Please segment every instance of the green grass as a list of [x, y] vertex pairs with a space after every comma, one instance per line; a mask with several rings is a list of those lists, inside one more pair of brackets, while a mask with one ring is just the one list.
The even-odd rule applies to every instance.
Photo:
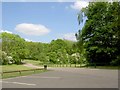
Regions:
[[[44, 72], [48, 70], [36, 70], [35, 72], [33, 71], [22, 71], [20, 75], [20, 72], [6, 73], [3, 74], [2, 77], [0, 77], [1, 78], [4, 78], [2, 79], [6, 78], [10, 78], [14, 77], [23, 76], [34, 74]], [[12, 64], [14, 65], [4, 65], [0, 66], [0, 67], [2, 70], [2, 72], [15, 71], [26, 70], [30, 70], [34, 68], [27, 67], [22, 65], [18, 65]]]
[[11, 71], [22, 70], [27, 70], [32, 69], [32, 68], [21, 65], [17, 65], [13, 64], [14, 65], [2, 65], [2, 70], [3, 72], [7, 71]]
[[35, 72], [33, 71], [25, 71], [21, 72], [21, 74], [18, 72], [10, 73], [6, 73], [2, 75], [2, 79], [9, 78], [17, 77], [21, 76], [25, 76], [39, 73], [46, 72], [48, 70], [36, 70]]

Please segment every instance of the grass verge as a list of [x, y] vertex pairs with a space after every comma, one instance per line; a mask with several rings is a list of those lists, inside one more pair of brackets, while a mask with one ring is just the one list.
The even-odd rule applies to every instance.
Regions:
[[36, 74], [48, 71], [49, 70], [36, 70], [35, 72], [33, 71], [25, 71], [21, 72], [21, 75], [19, 72], [9, 73], [5, 73], [2, 75], [2, 79], [11, 78], [16, 77], [25, 76], [29, 75]]
[[22, 65], [18, 65], [12, 64], [14, 65], [4, 65], [0, 66], [1, 70], [1, 74], [3, 72], [16, 71], [21, 71], [21, 72], [22, 73], [18, 72], [6, 73], [2, 74], [2, 77], [0, 77], [1, 78], [3, 79], [8, 78], [16, 77], [29, 75], [34, 74], [45, 72], [48, 70], [37, 70], [33, 71], [35, 70], [29, 71], [22, 71], [23, 70], [30, 70], [34, 68], [24, 66]]
[[26, 70], [33, 69], [31, 67], [27, 67], [22, 65], [18, 65], [12, 64], [14, 65], [3, 65], [1, 66], [2, 70], [2, 72], [11, 71], [22, 70]]

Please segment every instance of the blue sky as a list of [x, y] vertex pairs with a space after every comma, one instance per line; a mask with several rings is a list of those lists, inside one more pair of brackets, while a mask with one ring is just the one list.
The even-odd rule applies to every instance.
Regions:
[[[2, 30], [10, 32], [16, 34], [20, 35], [21, 37], [26, 39], [27, 40], [37, 41], [42, 42], [50, 42], [51, 40], [59, 38], [71, 40], [75, 41], [75, 37], [74, 34], [78, 31], [78, 27], [77, 14], [81, 8], [85, 6], [80, 6], [83, 4], [77, 4], [77, 2], [3, 2], [2, 5]], [[82, 27], [84, 24], [81, 25], [81, 26]]]

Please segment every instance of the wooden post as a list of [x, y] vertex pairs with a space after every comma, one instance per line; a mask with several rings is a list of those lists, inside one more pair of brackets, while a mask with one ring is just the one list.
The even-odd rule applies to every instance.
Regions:
[[96, 67], [96, 62], [94, 65], [95, 69]]

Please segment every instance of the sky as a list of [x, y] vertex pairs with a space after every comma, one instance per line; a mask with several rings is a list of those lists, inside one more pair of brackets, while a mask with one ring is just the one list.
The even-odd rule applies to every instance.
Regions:
[[[41, 42], [48, 43], [52, 40], [55, 40], [59, 38], [61, 39], [65, 39], [69, 40], [76, 41], [75, 34], [76, 33], [77, 33], [79, 28], [77, 19], [77, 15], [81, 8], [88, 6], [88, 2], [82, 1], [68, 2], [64, 2], [61, 1], [57, 2], [3, 2], [2, 5], [2, 28], [0, 32], [6, 32], [20, 35], [23, 38], [28, 41]], [[85, 22], [79, 27], [81, 28], [83, 27]], [[84, 18], [84, 22], [86, 19], [87, 18]]]

